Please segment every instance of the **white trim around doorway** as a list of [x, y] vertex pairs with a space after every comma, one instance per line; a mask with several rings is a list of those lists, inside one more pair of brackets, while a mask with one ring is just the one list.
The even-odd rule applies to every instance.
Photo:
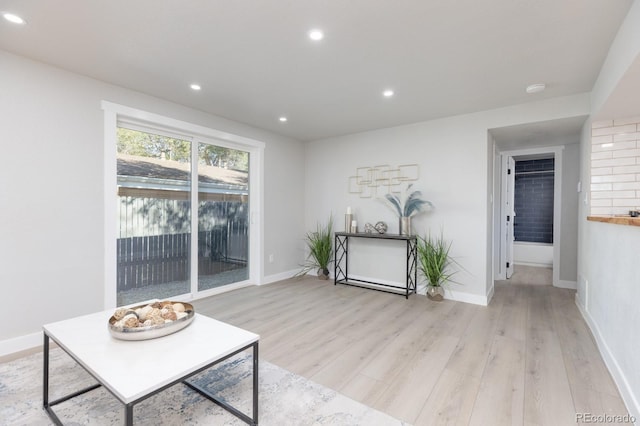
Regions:
[[[263, 259], [264, 235], [263, 223], [264, 201], [264, 155], [265, 143], [260, 141], [191, 123], [103, 100], [101, 104], [104, 114], [104, 216], [103, 220], [104, 232], [104, 309], [110, 309], [117, 306], [116, 250], [116, 200], [117, 186], [116, 153], [116, 129], [119, 123], [132, 123], [138, 127], [145, 126], [170, 134], [189, 135], [192, 141], [212, 142], [219, 146], [247, 151], [250, 155], [249, 190], [250, 219], [249, 248], [249, 280], [226, 287], [232, 289], [254, 284], [259, 285], [264, 279], [264, 263]], [[192, 275], [192, 293], [187, 298], [194, 297], [193, 282], [197, 277]], [[220, 291], [216, 290], [212, 294]]]
[[[498, 166], [502, 165], [505, 157], [537, 156], [538, 155], [553, 155], [554, 159], [554, 204], [553, 221], [554, 225], [553, 232], [553, 285], [557, 287], [567, 287], [567, 283], [561, 281], [559, 277], [560, 266], [561, 228], [562, 172], [563, 156], [564, 146], [552, 146], [548, 147], [543, 147], [517, 150], [513, 150], [497, 152], [497, 157], [500, 161], [496, 162]], [[505, 234], [506, 230], [500, 220], [501, 226], [494, 231], [499, 235], [498, 241], [500, 245], [505, 244], [506, 238]], [[494, 205], [494, 214], [500, 215], [504, 201], [502, 191], [499, 192], [499, 202]], [[502, 280], [506, 279], [504, 268], [498, 268], [494, 277], [495, 280]], [[501, 245], [495, 253], [503, 253], [506, 249]]]

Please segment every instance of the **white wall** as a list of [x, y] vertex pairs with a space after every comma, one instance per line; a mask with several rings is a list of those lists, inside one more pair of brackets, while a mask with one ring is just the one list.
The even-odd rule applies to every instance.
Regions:
[[489, 144], [492, 148], [493, 162], [493, 175], [492, 179], [493, 183], [493, 187], [490, 191], [491, 197], [490, 199], [491, 203], [490, 207], [493, 211], [490, 213], [493, 219], [493, 224], [492, 229], [493, 239], [492, 244], [493, 262], [490, 268], [492, 268], [486, 272], [490, 272], [494, 275], [487, 277], [487, 283], [490, 283], [492, 290], [494, 278], [504, 276], [506, 279], [506, 265], [502, 260], [504, 247], [500, 231], [502, 222], [502, 215], [500, 205], [501, 201], [502, 175], [502, 170], [501, 157], [498, 151], [495, 140], [491, 134], [489, 134]]
[[592, 332], [607, 366], [613, 377], [631, 415], [640, 418], [640, 362], [637, 355], [640, 350], [640, 312], [638, 308], [640, 301], [640, 253], [637, 249], [640, 245], [640, 228], [628, 226], [587, 221], [590, 207], [588, 185], [583, 184], [590, 180], [591, 120], [584, 125], [581, 145], [582, 159], [581, 179], [584, 191], [580, 194], [578, 267], [578, 277], [576, 302]]
[[560, 214], [561, 237], [559, 247], [559, 284], [563, 287], [575, 288], [577, 279], [578, 233], [578, 211], [579, 195], [577, 191], [580, 177], [580, 143], [572, 143], [564, 145], [563, 156], [561, 192], [562, 190]]
[[640, 298], [640, 267], [640, 251], [636, 249], [640, 244], [640, 228], [636, 227], [594, 222], [588, 222], [585, 244], [590, 248], [591, 256], [581, 273], [585, 280], [580, 300], [587, 303], [580, 306], [587, 321], [598, 343], [602, 354], [632, 414], [639, 418], [640, 376], [640, 362], [638, 356], [640, 352], [640, 340], [639, 336], [640, 312], [638, 305]]
[[496, 162], [496, 148], [495, 141], [488, 131], [486, 133], [486, 154], [487, 158], [486, 169], [486, 202], [485, 207], [486, 227], [485, 254], [486, 252], [485, 265], [485, 292], [487, 303], [490, 301], [494, 293], [494, 278], [495, 273], [494, 268], [495, 263], [494, 238], [496, 231], [495, 225], [500, 220], [493, 214], [494, 208], [495, 196], [493, 192], [498, 182], [496, 179], [496, 169], [500, 169], [500, 164]]
[[[471, 114], [311, 142], [306, 145], [306, 225], [311, 230], [318, 220], [324, 220], [332, 211], [341, 223], [346, 206], [353, 206], [359, 224], [384, 220], [390, 225], [390, 232], [397, 232], [397, 220], [391, 210], [377, 200], [359, 198], [347, 191], [348, 177], [354, 175], [357, 167], [381, 164], [397, 165], [417, 162], [421, 169], [421, 177], [414, 187], [423, 191], [426, 198], [436, 204], [433, 212], [416, 217], [414, 222], [417, 233], [423, 234], [429, 230], [436, 233], [443, 229], [445, 237], [453, 241], [452, 254], [466, 270], [455, 276], [462, 285], [452, 286], [454, 298], [475, 303], [486, 303], [492, 284], [493, 241], [491, 196], [493, 165], [492, 145], [486, 131], [492, 128], [588, 114], [589, 106], [588, 95], [579, 95]], [[396, 250], [374, 254], [375, 247], [368, 247], [360, 251], [359, 260], [353, 251], [353, 268], [360, 274], [401, 283], [401, 272], [390, 263], [403, 254]]]
[[264, 254], [274, 254], [273, 264], [265, 258], [264, 272], [267, 277], [288, 274], [297, 267], [302, 258], [297, 243], [304, 232], [303, 183], [304, 146], [299, 142], [122, 88], [117, 87], [0, 51], [0, 114], [3, 118], [0, 133], [2, 144], [2, 165], [0, 169], [0, 283], [5, 304], [0, 313], [0, 353], [20, 349], [41, 330], [42, 324], [103, 309], [104, 270], [103, 203], [103, 114], [100, 101], [105, 100], [266, 142], [264, 186], [265, 203], [264, 220]]
[[[635, 0], [625, 18], [613, 42], [591, 93], [592, 103], [592, 114], [595, 120], [600, 120], [625, 117], [613, 117], [600, 115], [607, 110], [619, 110], [614, 106], [610, 105], [611, 102], [617, 102], [628, 96], [628, 93], [615, 93], [618, 86], [632, 65], [638, 58], [640, 54], [640, 1]], [[638, 114], [631, 112], [628, 116], [633, 116]]]
[[588, 188], [584, 183], [590, 181], [590, 165], [591, 143], [591, 118], [584, 123], [581, 135], [580, 152], [581, 152], [580, 171], [581, 192], [579, 194], [579, 199], [578, 208], [579, 212], [578, 227], [578, 274], [576, 298], [576, 303], [583, 308], [586, 306], [586, 290], [585, 275], [591, 256], [591, 248], [587, 243], [588, 231], [590, 224], [586, 219], [590, 212], [589, 198], [590, 196]]
[[[588, 187], [591, 180], [590, 166], [591, 148], [591, 119], [584, 126], [581, 139], [581, 179], [583, 191], [580, 195], [578, 278], [576, 301], [592, 331], [605, 361], [631, 414], [640, 419], [640, 362], [638, 356], [640, 349], [640, 314], [638, 307], [640, 303], [640, 250], [640, 229], [636, 227], [586, 221], [590, 206]], [[613, 44], [593, 91], [593, 104], [592, 115], [597, 121], [624, 117], [602, 116], [603, 106], [610, 110], [618, 110], [611, 103], [629, 96], [629, 93], [617, 93], [618, 82], [624, 78], [629, 66], [638, 59], [640, 52], [640, 2], [635, 1]], [[626, 117], [640, 115], [639, 110], [625, 112]]]

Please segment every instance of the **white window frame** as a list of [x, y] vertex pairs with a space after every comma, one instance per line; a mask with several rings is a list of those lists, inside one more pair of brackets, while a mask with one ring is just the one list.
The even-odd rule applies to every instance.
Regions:
[[[102, 101], [101, 105], [104, 112], [104, 212], [104, 309], [110, 309], [117, 306], [117, 260], [116, 256], [117, 222], [117, 169], [116, 154], [117, 126], [123, 125], [145, 131], [157, 133], [189, 141], [197, 147], [199, 143], [206, 143], [228, 148], [249, 152], [249, 221], [250, 225], [249, 240], [249, 280], [237, 283], [197, 293], [198, 276], [194, 273], [196, 260], [192, 256], [191, 293], [181, 299], [188, 299], [203, 297], [248, 285], [258, 285], [262, 283], [264, 274], [264, 266], [262, 256], [264, 241], [263, 217], [264, 205], [264, 187], [263, 183], [264, 165], [264, 142], [183, 121], [106, 101]], [[198, 179], [191, 179], [192, 193], [198, 194]], [[191, 253], [197, 252], [197, 239], [191, 238]], [[191, 229], [197, 229], [197, 217], [192, 215]], [[197, 161], [197, 149], [192, 149], [192, 163]], [[197, 203], [197, 197], [192, 197], [192, 203]]]

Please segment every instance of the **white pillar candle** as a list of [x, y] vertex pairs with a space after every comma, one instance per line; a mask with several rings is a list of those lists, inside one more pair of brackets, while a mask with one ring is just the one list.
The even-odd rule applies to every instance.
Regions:
[[347, 207], [347, 211], [346, 214], [352, 214], [351, 207], [349, 207], [351, 206]]

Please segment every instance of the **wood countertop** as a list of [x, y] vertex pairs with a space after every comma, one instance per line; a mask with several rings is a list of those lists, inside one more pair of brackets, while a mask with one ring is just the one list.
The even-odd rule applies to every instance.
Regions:
[[588, 216], [586, 220], [606, 223], [618, 224], [621, 225], [640, 226], [640, 217], [622, 216]]

